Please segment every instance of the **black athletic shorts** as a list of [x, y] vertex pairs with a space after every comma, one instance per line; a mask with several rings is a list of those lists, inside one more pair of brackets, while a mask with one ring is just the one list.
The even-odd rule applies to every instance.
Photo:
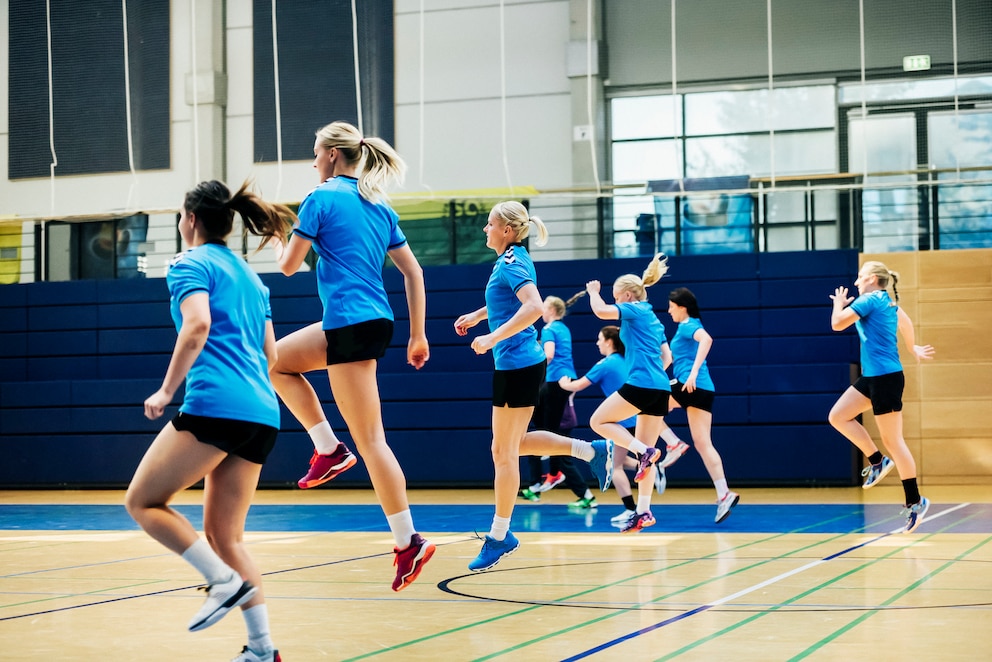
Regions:
[[903, 406], [902, 397], [905, 385], [905, 377], [902, 371], [871, 377], [862, 376], [852, 385], [858, 392], [871, 400], [873, 414], [880, 415], [902, 411]]
[[715, 397], [716, 392], [697, 388], [690, 393], [683, 390], [684, 384], [676, 380], [672, 380], [671, 385], [672, 390], [671, 395], [675, 400], [683, 409], [687, 409], [691, 407], [699, 409], [707, 412], [711, 412]]
[[668, 413], [670, 392], [666, 390], [638, 387], [625, 383], [617, 392], [623, 399], [638, 409], [641, 414], [652, 416], [664, 416]]
[[171, 421], [176, 430], [190, 432], [200, 442], [214, 446], [221, 450], [257, 464], [264, 464], [275, 443], [278, 429], [258, 423], [229, 419], [199, 416], [180, 412]]
[[493, 392], [492, 403], [494, 407], [502, 407], [506, 406], [512, 408], [535, 407], [539, 400], [539, 395], [541, 387], [544, 382], [547, 362], [543, 360], [539, 363], [528, 367], [509, 370], [496, 370], [492, 378]]
[[392, 339], [394, 327], [393, 321], [386, 319], [375, 319], [331, 330], [324, 330], [327, 346], [326, 359], [328, 365], [356, 362], [382, 358]]

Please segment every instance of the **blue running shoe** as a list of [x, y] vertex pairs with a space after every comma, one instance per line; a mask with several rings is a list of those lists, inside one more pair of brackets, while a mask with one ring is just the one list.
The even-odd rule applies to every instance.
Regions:
[[903, 533], [911, 533], [921, 524], [931, 502], [925, 497], [921, 497], [921, 501], [906, 508], [907, 523]]
[[883, 457], [882, 463], [875, 465], [870, 465], [863, 470], [861, 475], [867, 477], [863, 485], [863, 489], [869, 489], [882, 480], [895, 466], [894, 462], [887, 457]]
[[613, 462], [614, 442], [610, 440], [598, 440], [591, 443], [594, 452], [594, 456], [590, 463], [590, 467], [594, 475], [597, 479], [601, 488], [604, 493], [610, 486], [612, 482]]
[[519, 546], [519, 541], [512, 533], [508, 531], [506, 537], [503, 541], [498, 541], [486, 534], [482, 549], [477, 557], [468, 564], [468, 568], [474, 572], [484, 571], [492, 568], [498, 564], [502, 558], [514, 552]]

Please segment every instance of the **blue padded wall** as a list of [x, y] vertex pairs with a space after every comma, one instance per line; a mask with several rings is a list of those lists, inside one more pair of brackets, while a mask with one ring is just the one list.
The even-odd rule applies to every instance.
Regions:
[[[835, 399], [848, 386], [858, 347], [855, 332], [833, 333], [829, 328], [830, 294], [837, 285], [851, 285], [859, 265], [856, 251], [816, 252], [671, 257], [669, 275], [648, 293], [670, 337], [675, 328], [667, 313], [667, 292], [678, 286], [690, 287], [699, 299], [704, 324], [716, 341], [708, 359], [718, 392], [714, 412], [713, 441], [721, 453], [730, 485], [856, 485], [859, 459], [850, 444], [828, 426], [825, 417]], [[158, 387], [169, 361], [175, 337], [164, 279], [23, 284], [0, 286], [0, 439], [4, 460], [0, 468], [0, 487], [124, 486], [163, 422], [143, 418], [142, 401]], [[492, 356], [477, 356], [452, 329], [456, 316], [484, 305], [483, 292], [491, 268], [488, 264], [427, 267], [429, 364], [418, 373], [404, 363], [408, 326], [401, 276], [390, 268], [385, 279], [397, 319], [393, 344], [380, 365], [380, 386], [387, 437], [413, 486], [482, 486], [491, 484], [490, 430]], [[568, 298], [592, 278], [602, 280], [608, 301], [610, 285], [618, 275], [643, 271], [644, 258], [537, 263], [540, 293]], [[312, 273], [286, 278], [276, 273], [262, 276], [271, 291], [277, 338], [319, 319], [321, 311]], [[262, 474], [263, 486], [292, 486], [306, 466], [312, 448], [305, 432], [284, 408], [281, 437]], [[584, 298], [564, 318], [572, 333], [575, 365], [581, 376], [600, 358], [594, 342], [603, 322], [592, 315]], [[672, 486], [708, 483], [699, 455], [690, 453], [668, 472]], [[578, 437], [593, 439], [586, 422], [602, 398], [594, 387], [577, 396]], [[344, 430], [323, 372], [310, 375], [335, 430]], [[366, 486], [369, 479], [361, 463], [329, 486]], [[670, 414], [669, 423], [684, 439], [690, 439], [683, 411]]]

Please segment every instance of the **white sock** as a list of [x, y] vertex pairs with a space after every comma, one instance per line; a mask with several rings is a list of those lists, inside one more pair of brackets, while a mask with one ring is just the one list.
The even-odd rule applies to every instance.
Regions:
[[628, 447], [628, 450], [635, 453], [638, 456], [642, 455], [646, 451], [648, 447], [644, 444], [636, 439], [634, 439]]
[[661, 437], [665, 442], [667, 447], [671, 448], [679, 444], [681, 440], [675, 432], [671, 428], [667, 428], [661, 433]]
[[231, 580], [233, 576], [237, 575], [236, 571], [224, 562], [209, 545], [204, 539], [200, 538], [181, 554], [182, 558], [189, 563], [204, 576], [208, 584], [217, 584], [226, 582]]
[[264, 654], [275, 649], [269, 631], [269, 622], [266, 604], [260, 604], [242, 611], [248, 634], [248, 646], [253, 652]]
[[727, 494], [729, 490], [726, 479], [714, 480], [714, 485], [716, 489], [719, 500], [722, 500]]
[[582, 498], [589, 500], [593, 499], [593, 495], [591, 491], [587, 488]]
[[651, 501], [651, 494], [644, 496], [639, 494], [637, 500], [636, 514], [641, 514], [650, 511]]
[[573, 439], [571, 441], [571, 456], [580, 459], [589, 463], [595, 457], [595, 453], [590, 443], [581, 440]]
[[396, 543], [396, 548], [401, 550], [409, 547], [413, 535], [416, 531], [413, 522], [411, 513], [409, 509], [387, 516], [387, 521]]
[[498, 541], [504, 540], [509, 530], [510, 518], [505, 518], [494, 515], [489, 536]]
[[324, 420], [307, 431], [317, 452], [322, 455], [329, 455], [336, 449], [340, 442], [333, 431], [328, 421]]

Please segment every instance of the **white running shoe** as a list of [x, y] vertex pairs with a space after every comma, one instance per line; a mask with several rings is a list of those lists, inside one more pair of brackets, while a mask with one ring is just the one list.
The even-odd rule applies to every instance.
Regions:
[[661, 496], [665, 491], [667, 487], [667, 477], [664, 469], [656, 465], [656, 471], [654, 484], [656, 493]]
[[225, 582], [200, 588], [207, 591], [208, 596], [204, 604], [189, 623], [188, 629], [192, 632], [203, 630], [219, 621], [231, 610], [245, 603], [253, 597], [257, 590], [251, 583], [242, 579], [240, 575], [235, 572], [231, 579]]
[[721, 499], [717, 503], [717, 511], [715, 519], [715, 523], [720, 523], [728, 517], [732, 508], [737, 505], [741, 497], [737, 493], [730, 491]]
[[232, 659], [231, 662], [281, 662], [282, 660], [278, 650], [272, 650], [267, 653], [259, 654], [251, 650], [248, 646], [244, 646], [241, 652], [237, 657]]
[[683, 441], [679, 441], [676, 445], [667, 447], [667, 451], [665, 457], [658, 462], [657, 466], [662, 469], [666, 468], [673, 464], [689, 450], [689, 445]]
[[626, 509], [623, 512], [611, 518], [611, 523], [626, 523], [633, 514], [635, 514], [635, 511]]

